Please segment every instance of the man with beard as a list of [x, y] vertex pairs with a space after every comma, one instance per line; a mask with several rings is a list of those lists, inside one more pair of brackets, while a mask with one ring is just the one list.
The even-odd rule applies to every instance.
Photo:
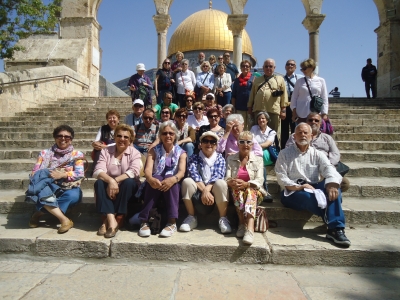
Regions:
[[[307, 124], [311, 126], [312, 130], [312, 139], [310, 145], [320, 151], [324, 153], [328, 158], [332, 165], [336, 167], [340, 160], [340, 153], [338, 148], [335, 142], [331, 136], [320, 131], [321, 115], [315, 112], [311, 112], [307, 117]], [[340, 188], [342, 192], [346, 192], [349, 188], [350, 184], [347, 178], [343, 177]], [[286, 143], [286, 147], [289, 147], [295, 144], [294, 134], [292, 134]]]
[[[299, 211], [306, 210], [321, 217], [328, 228], [326, 238], [343, 247], [349, 247], [351, 244], [344, 231], [345, 225], [345, 217], [341, 206], [342, 200], [341, 190], [339, 188], [342, 178], [335, 168], [330, 162], [325, 154], [309, 145], [312, 139], [312, 129], [307, 123], [300, 123], [296, 128], [294, 133], [295, 145], [285, 148], [279, 154], [275, 167], [276, 176], [279, 184], [282, 188], [281, 197], [281, 201], [284, 206]], [[320, 181], [320, 178], [325, 178]]]

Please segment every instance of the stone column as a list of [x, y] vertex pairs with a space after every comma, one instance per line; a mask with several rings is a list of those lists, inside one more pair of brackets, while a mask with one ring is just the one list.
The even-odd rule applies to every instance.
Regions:
[[[399, 36], [400, 28], [400, 18], [389, 18], [374, 31], [377, 33], [378, 47], [377, 67], [378, 71], [377, 76], [377, 97], [400, 97], [400, 34]], [[372, 58], [374, 66], [374, 59]]]
[[238, 66], [239, 66], [241, 61], [242, 61], [242, 33], [244, 28], [247, 23], [248, 15], [246, 14], [233, 14], [228, 16], [227, 23], [228, 28], [232, 31], [233, 38], [234, 42], [233, 49], [233, 63]]
[[[309, 15], [304, 19], [302, 23], [304, 27], [308, 30], [309, 34], [309, 57], [314, 59], [316, 63], [318, 68], [319, 62], [319, 28], [323, 21], [326, 15], [322, 14], [312, 14], [310, 15]], [[316, 68], [316, 73], [318, 73], [318, 69], [317, 70]]]
[[163, 60], [166, 58], [167, 54], [167, 32], [172, 22], [171, 21], [170, 15], [164, 14], [153, 15], [153, 20], [155, 24], [158, 37], [158, 42], [157, 63], [158, 67], [161, 68]]

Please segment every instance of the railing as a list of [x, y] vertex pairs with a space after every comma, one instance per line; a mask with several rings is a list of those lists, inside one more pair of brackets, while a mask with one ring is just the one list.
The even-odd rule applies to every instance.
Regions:
[[32, 79], [17, 81], [2, 83], [0, 83], [0, 93], [1, 95], [4, 91], [4, 86], [18, 84], [28, 82], [34, 82], [34, 87], [37, 88], [40, 80], [41, 81], [52, 79], [58, 79], [63, 78], [63, 82], [65, 83], [69, 83], [71, 81], [69, 80], [74, 81], [82, 86], [82, 90], [86, 89], [85, 88], [89, 89], [89, 85], [68, 75], [61, 75], [59, 76], [45, 77], [34, 79]]

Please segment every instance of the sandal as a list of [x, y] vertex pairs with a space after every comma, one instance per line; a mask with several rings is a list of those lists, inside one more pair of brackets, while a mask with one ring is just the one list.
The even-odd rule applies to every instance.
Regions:
[[116, 228], [109, 228], [107, 229], [105, 234], [104, 235], [105, 238], [110, 238], [114, 237], [119, 229], [118, 224]]

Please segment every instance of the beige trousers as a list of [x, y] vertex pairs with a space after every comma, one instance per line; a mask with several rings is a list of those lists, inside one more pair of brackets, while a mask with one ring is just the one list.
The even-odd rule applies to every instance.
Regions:
[[[218, 179], [214, 184], [212, 189], [211, 192], [213, 194], [215, 201], [216, 204], [224, 202], [228, 202], [228, 187], [226, 181], [221, 179]], [[182, 195], [182, 199], [185, 201], [191, 201], [192, 195], [196, 192], [197, 188], [198, 190], [196, 182], [191, 178], [185, 178], [182, 183], [181, 189]]]

